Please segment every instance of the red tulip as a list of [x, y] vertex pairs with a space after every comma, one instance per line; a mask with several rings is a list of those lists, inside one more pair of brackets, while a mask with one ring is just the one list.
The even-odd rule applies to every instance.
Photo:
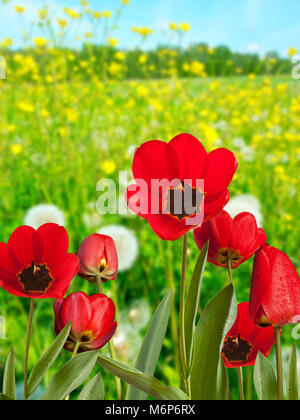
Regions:
[[0, 243], [0, 287], [12, 294], [17, 296], [35, 298], [52, 298], [56, 299], [65, 295], [73, 278], [76, 276], [79, 266], [78, 258], [73, 254], [68, 254], [69, 241], [67, 232], [64, 228], [55, 224], [45, 224], [37, 230], [27, 226], [22, 226], [16, 229], [10, 237], [8, 243]]
[[[187, 134], [181, 134], [168, 143], [160, 141], [150, 141], [145, 143], [136, 151], [133, 162], [133, 174], [136, 184], [129, 187], [126, 195], [128, 206], [140, 216], [146, 219], [154, 232], [164, 240], [176, 240], [195, 227], [217, 215], [222, 210], [229, 200], [228, 187], [237, 169], [237, 161], [233, 153], [226, 149], [218, 149], [208, 154], [201, 143], [194, 136]], [[192, 212], [185, 208], [184, 197], [189, 194], [195, 207]], [[159, 190], [156, 183], [164, 181], [175, 183]], [[204, 184], [196, 182], [203, 179]], [[153, 210], [153, 200], [156, 204]], [[177, 197], [181, 191], [181, 197]], [[203, 215], [203, 219], [197, 215]], [[146, 183], [147, 192], [144, 187]]]
[[194, 230], [194, 239], [200, 250], [209, 239], [208, 261], [213, 264], [220, 267], [227, 267], [227, 261], [230, 260], [231, 268], [236, 268], [249, 259], [266, 243], [267, 235], [262, 229], [258, 229], [255, 217], [249, 213], [242, 213], [238, 215], [233, 219], [226, 211], [222, 211], [219, 215]]
[[118, 257], [115, 244], [112, 238], [104, 235], [97, 234], [93, 234], [83, 241], [77, 253], [80, 262], [79, 275], [91, 282], [96, 282], [97, 275], [101, 275], [102, 281], [115, 280], [118, 273]]
[[280, 326], [292, 324], [296, 324], [300, 322], [300, 278], [295, 268], [287, 255], [277, 249], [266, 244], [257, 254], [254, 261], [250, 299], [250, 315], [254, 322], [262, 326]]
[[268, 358], [271, 348], [275, 343], [274, 329], [272, 327], [264, 328], [258, 327], [251, 319], [249, 315], [249, 302], [245, 302], [238, 305], [238, 314], [235, 323], [225, 338], [221, 354], [226, 367], [231, 368], [254, 365], [255, 363], [258, 352], [260, 352]]
[[115, 316], [115, 307], [113, 301], [104, 295], [97, 294], [89, 297], [83, 292], [70, 294], [67, 298], [56, 300], [54, 304], [55, 318], [55, 332], [57, 336], [65, 326], [72, 320], [72, 324], [70, 334], [65, 345], [65, 349], [69, 351], [73, 351], [77, 343], [80, 343], [79, 352], [101, 349], [111, 338], [115, 332], [117, 325], [114, 320]]

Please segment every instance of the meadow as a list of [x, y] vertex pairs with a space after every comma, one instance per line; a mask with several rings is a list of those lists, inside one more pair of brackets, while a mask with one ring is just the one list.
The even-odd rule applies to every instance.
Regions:
[[[137, 348], [140, 344], [149, 316], [170, 287], [175, 293], [172, 321], [165, 341], [157, 376], [167, 378], [172, 386], [177, 383], [176, 360], [171, 356], [178, 340], [176, 332], [181, 263], [181, 241], [172, 243], [162, 242], [154, 235], [145, 221], [133, 215], [99, 215], [95, 206], [100, 193], [96, 191], [97, 182], [103, 178], [112, 178], [119, 184], [119, 171], [130, 171], [135, 147], [150, 139], [169, 140], [179, 133], [188, 132], [200, 139], [208, 151], [221, 147], [230, 148], [238, 158], [239, 168], [230, 188], [231, 197], [247, 194], [255, 196], [261, 206], [262, 224], [272, 244], [290, 255], [298, 270], [300, 258], [300, 226], [298, 222], [300, 211], [299, 187], [300, 143], [300, 83], [287, 75], [239, 75], [228, 77], [179, 77], [175, 75], [159, 79], [144, 79], [102, 78], [93, 73], [88, 81], [78, 77], [70, 78], [64, 75], [60, 55], [50, 52], [57, 67], [45, 75], [35, 73], [34, 64], [23, 65], [11, 72], [8, 66], [7, 79], [0, 81], [0, 149], [1, 153], [0, 166], [0, 240], [6, 242], [14, 229], [24, 223], [24, 218], [29, 209], [38, 204], [54, 204], [64, 213], [71, 242], [71, 252], [75, 252], [83, 239], [88, 235], [108, 226], [116, 225], [128, 228], [138, 240], [138, 255], [129, 268], [120, 273], [116, 282], [104, 285], [105, 293], [117, 298], [120, 333], [115, 343], [120, 360], [133, 363]], [[3, 360], [13, 342], [18, 344], [16, 351], [18, 380], [22, 382], [22, 369], [28, 310], [28, 301], [9, 295], [0, 289], [0, 314], [6, 318], [6, 340], [0, 341], [0, 373], [3, 366]], [[31, 366], [54, 338], [52, 305], [50, 301], [39, 301], [36, 308], [30, 357]], [[201, 303], [203, 307], [227, 282], [226, 271], [208, 264], [205, 274]], [[239, 302], [248, 300], [251, 275], [251, 261], [233, 273]], [[190, 234], [188, 246], [188, 279], [199, 252]], [[77, 277], [72, 283], [70, 291], [82, 290], [93, 294], [94, 286]], [[285, 345], [292, 343], [291, 328], [285, 328], [283, 338]], [[237, 392], [236, 377], [232, 374], [230, 378], [234, 391]], [[135, 329], [135, 323], [144, 316], [146, 322]], [[36, 74], [35, 80], [27, 80], [28, 73]], [[249, 398], [253, 391], [250, 384], [246, 389]], [[15, 63], [20, 57], [21, 51], [14, 54]], [[113, 383], [110, 375], [105, 373], [108, 383]], [[61, 357], [66, 361], [69, 356], [65, 351]], [[107, 394], [112, 398], [113, 394], [108, 385]]]

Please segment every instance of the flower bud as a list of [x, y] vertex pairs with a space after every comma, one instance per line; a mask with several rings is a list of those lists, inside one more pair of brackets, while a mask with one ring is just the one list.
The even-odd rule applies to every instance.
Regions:
[[101, 276], [102, 281], [115, 280], [118, 272], [118, 257], [115, 244], [112, 238], [108, 236], [97, 234], [93, 234], [85, 239], [82, 243], [77, 253], [80, 262], [79, 275], [83, 278], [95, 284], [97, 276]]
[[279, 250], [266, 244], [256, 255], [254, 262], [250, 300], [250, 315], [253, 321], [260, 326], [264, 327], [272, 325], [277, 327], [292, 324], [296, 324], [300, 318], [300, 279], [296, 270], [288, 256]]

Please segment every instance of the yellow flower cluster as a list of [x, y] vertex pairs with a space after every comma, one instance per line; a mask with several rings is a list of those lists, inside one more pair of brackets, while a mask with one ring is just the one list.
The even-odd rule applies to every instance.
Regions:
[[135, 26], [131, 28], [132, 30], [132, 32], [136, 33], [142, 36], [143, 37], [147, 37], [149, 35], [154, 34], [154, 30], [148, 27], [137, 27]]

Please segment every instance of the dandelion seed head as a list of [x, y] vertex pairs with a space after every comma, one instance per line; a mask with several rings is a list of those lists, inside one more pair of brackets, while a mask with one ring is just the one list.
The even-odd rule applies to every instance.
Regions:
[[224, 210], [228, 212], [232, 218], [243, 212], [247, 212], [252, 213], [256, 220], [258, 227], [262, 227], [263, 221], [263, 216], [261, 212], [261, 205], [257, 198], [251, 195], [246, 194], [244, 195], [240, 195], [232, 198], [224, 209]]
[[118, 225], [110, 225], [100, 229], [98, 233], [112, 237], [114, 239], [118, 255], [119, 263], [119, 272], [127, 271], [132, 267], [138, 255], [138, 242], [133, 232], [126, 228], [122, 226]]
[[59, 208], [54, 205], [50, 204], [40, 204], [29, 209], [24, 218], [25, 225], [33, 227], [35, 229], [37, 229], [44, 224], [49, 223], [55, 223], [61, 226], [65, 226], [66, 222], [64, 214]]

